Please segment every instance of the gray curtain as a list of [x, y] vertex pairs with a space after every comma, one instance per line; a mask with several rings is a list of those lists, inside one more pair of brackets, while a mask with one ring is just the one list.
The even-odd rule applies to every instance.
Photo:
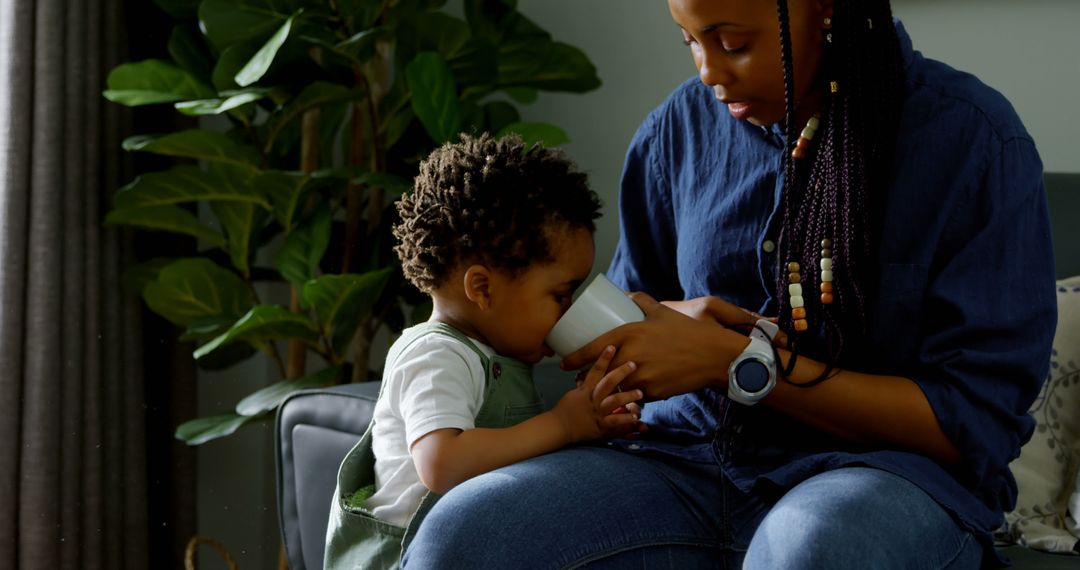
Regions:
[[101, 98], [105, 74], [119, 61], [120, 0], [1, 0], [0, 5], [0, 511], [0, 568], [25, 569], [58, 568], [110, 569], [160, 567], [149, 562], [144, 394], [138, 299], [122, 290], [120, 274], [129, 255], [118, 231], [100, 225], [110, 195], [125, 177], [118, 147], [129, 116]]

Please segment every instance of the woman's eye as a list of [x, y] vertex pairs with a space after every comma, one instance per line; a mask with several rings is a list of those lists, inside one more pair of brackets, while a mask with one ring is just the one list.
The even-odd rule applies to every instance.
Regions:
[[727, 54], [735, 54], [740, 53], [746, 50], [748, 46], [748, 39], [742, 34], [732, 34], [735, 36], [730, 38], [728, 33], [719, 39], [720, 46]]
[[691, 46], [695, 41], [691, 36], [684, 31], [682, 34], [683, 38], [683, 43], [687, 46]]

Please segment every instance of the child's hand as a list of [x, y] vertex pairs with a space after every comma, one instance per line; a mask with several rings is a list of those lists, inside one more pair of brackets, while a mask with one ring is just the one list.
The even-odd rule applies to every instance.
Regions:
[[628, 362], [609, 372], [608, 368], [615, 354], [615, 347], [608, 346], [578, 385], [563, 396], [551, 411], [559, 420], [564, 429], [567, 443], [606, 438], [619, 437], [638, 430], [639, 414], [612, 412], [642, 398], [643, 394], [639, 389], [621, 393], [615, 391], [621, 381], [630, 375], [637, 368], [633, 362]]

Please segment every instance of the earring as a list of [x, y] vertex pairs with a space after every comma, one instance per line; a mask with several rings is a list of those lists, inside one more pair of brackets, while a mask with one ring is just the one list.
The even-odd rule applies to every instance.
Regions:
[[827, 17], [823, 21], [823, 27], [826, 32], [826, 39], [827, 43], [832, 43], [832, 35], [831, 31], [832, 27], [832, 23], [831, 18]]

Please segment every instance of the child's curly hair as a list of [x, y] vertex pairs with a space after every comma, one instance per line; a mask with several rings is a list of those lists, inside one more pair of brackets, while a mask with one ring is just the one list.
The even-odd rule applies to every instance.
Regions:
[[586, 177], [562, 151], [535, 145], [528, 149], [520, 137], [513, 135], [497, 139], [485, 134], [478, 137], [462, 135], [460, 143], [443, 145], [422, 162], [413, 190], [396, 203], [400, 221], [392, 231], [400, 243], [394, 248], [401, 260], [405, 277], [422, 291], [430, 292], [440, 286], [460, 263], [480, 262], [516, 275], [531, 264], [553, 261], [546, 228], [553, 222], [595, 231], [594, 220], [600, 216], [600, 199], [588, 186]]

